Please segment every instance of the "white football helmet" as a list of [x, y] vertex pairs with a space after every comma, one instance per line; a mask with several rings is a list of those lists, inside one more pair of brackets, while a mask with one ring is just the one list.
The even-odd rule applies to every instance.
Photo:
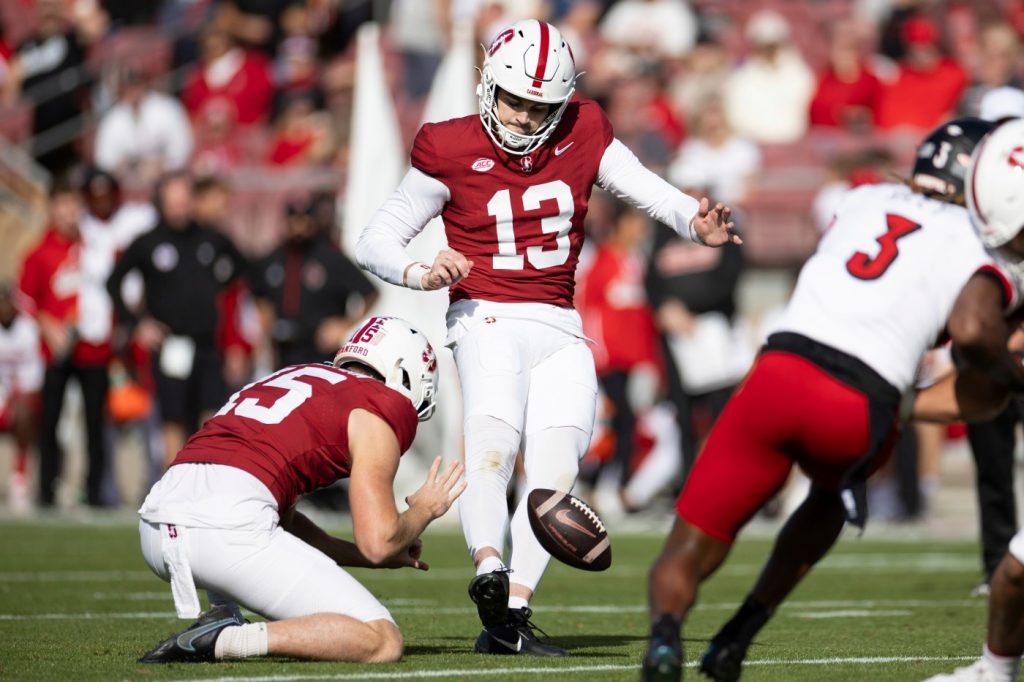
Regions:
[[[508, 153], [521, 156], [529, 154], [541, 146], [555, 130], [575, 90], [576, 72], [572, 51], [556, 27], [540, 20], [523, 20], [502, 31], [487, 48], [481, 69], [481, 81], [477, 89], [480, 116], [485, 129], [494, 142]], [[497, 87], [519, 98], [553, 105], [551, 112], [534, 133], [525, 135], [514, 132], [503, 125], [497, 117]]]
[[1001, 125], [984, 138], [973, 153], [965, 190], [968, 208], [973, 225], [986, 247], [995, 249], [1003, 246], [1012, 240], [1024, 227], [1024, 119], [1015, 119]]
[[386, 386], [397, 391], [410, 400], [416, 410], [420, 422], [431, 418], [436, 406], [437, 376], [437, 359], [431, 344], [423, 334], [399, 318], [374, 316], [360, 323], [349, 339], [338, 351], [333, 362], [334, 366], [341, 368], [350, 363], [358, 363], [369, 367], [381, 375]]

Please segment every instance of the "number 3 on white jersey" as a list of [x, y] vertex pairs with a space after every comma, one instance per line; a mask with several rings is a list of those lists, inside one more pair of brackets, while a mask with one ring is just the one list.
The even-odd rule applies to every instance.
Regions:
[[[574, 202], [571, 189], [564, 181], [558, 180], [542, 184], [531, 186], [522, 194], [523, 210], [530, 211], [538, 209], [544, 200], [556, 199], [559, 215], [542, 218], [540, 222], [542, 233], [556, 233], [556, 249], [546, 249], [540, 245], [526, 248], [526, 258], [533, 267], [541, 269], [562, 265], [567, 261], [570, 251], [570, 241], [571, 219], [574, 212]], [[498, 270], [519, 270], [524, 268], [524, 256], [517, 253], [510, 190], [502, 189], [495, 193], [487, 204], [488, 214], [496, 219], [497, 227], [498, 253], [493, 256], [493, 269]]]
[[[345, 375], [325, 367], [306, 366], [273, 376], [268, 379], [250, 384], [234, 394], [228, 402], [215, 416], [221, 416], [234, 412], [236, 416], [249, 418], [268, 425], [278, 424], [313, 395], [313, 387], [310, 383], [299, 381], [299, 377], [316, 377], [327, 381], [332, 384], [337, 384], [346, 379]], [[260, 406], [258, 398], [249, 398], [241, 399], [242, 394], [254, 386], [265, 386], [283, 389], [288, 391], [268, 406]]]

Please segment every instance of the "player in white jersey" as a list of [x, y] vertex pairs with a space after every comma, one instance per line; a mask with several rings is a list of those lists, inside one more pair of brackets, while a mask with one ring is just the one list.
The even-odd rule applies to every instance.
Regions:
[[677, 502], [678, 519], [650, 573], [651, 640], [643, 664], [644, 680], [679, 680], [682, 672], [681, 624], [697, 597], [698, 586], [723, 563], [740, 529], [784, 484], [796, 463], [813, 482], [807, 498], [786, 523], [760, 577], [736, 615], [716, 634], [701, 661], [701, 671], [713, 679], [736, 680], [751, 640], [808, 570], [828, 551], [846, 521], [862, 526], [866, 522], [865, 480], [888, 459], [899, 431], [901, 397], [912, 385], [916, 368], [924, 355], [939, 339], [962, 286], [981, 269], [1002, 280], [970, 226], [963, 204], [963, 178], [972, 148], [993, 125], [978, 119], [962, 119], [942, 125], [920, 144], [909, 186], [887, 184], [853, 190], [844, 199], [818, 249], [804, 267], [777, 332], [771, 335], [752, 369], [717, 420]]
[[8, 487], [8, 505], [16, 512], [25, 512], [31, 504], [27, 478], [28, 452], [35, 436], [36, 418], [39, 408], [39, 393], [42, 386], [44, 369], [40, 346], [38, 324], [30, 317], [19, 313], [14, 306], [10, 284], [0, 282], [0, 431], [11, 432], [15, 442], [15, 455]]
[[[1024, 371], [1020, 355], [1007, 351], [1007, 341], [1020, 322], [1019, 311], [1008, 321], [1001, 310], [1009, 295], [1017, 305], [1024, 285], [1024, 214], [1020, 203], [1024, 195], [1024, 120], [1016, 119], [1002, 125], [987, 137], [975, 152], [966, 186], [967, 199], [972, 222], [986, 246], [994, 251], [999, 262], [1012, 276], [1015, 291], [1005, 291], [994, 281], [980, 277], [972, 278], [963, 291], [950, 319], [950, 333], [961, 359], [960, 375], [971, 369], [982, 372], [1005, 391], [1019, 394], [1024, 392]], [[930, 678], [928, 682], [1011, 682], [1016, 679], [1024, 649], [1024, 531], [1019, 531], [1011, 540], [1007, 553], [992, 574], [987, 638], [981, 658], [968, 666]], [[957, 417], [963, 406], [949, 410], [951, 418]]]

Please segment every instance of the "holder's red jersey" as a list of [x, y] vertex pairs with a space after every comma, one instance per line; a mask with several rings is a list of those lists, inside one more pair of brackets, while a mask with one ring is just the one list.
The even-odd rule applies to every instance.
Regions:
[[418, 426], [417, 414], [409, 400], [377, 380], [322, 364], [290, 366], [242, 389], [188, 441], [173, 463], [212, 463], [233, 466], [249, 473], [266, 485], [277, 501], [280, 514], [292, 506], [298, 496], [348, 477], [351, 470], [351, 459], [348, 447], [348, 420], [353, 409], [364, 409], [380, 417], [393, 429], [403, 453], [410, 447]]
[[613, 138], [611, 125], [597, 103], [580, 98], [570, 103], [552, 136], [539, 149], [526, 156], [509, 155], [494, 144], [475, 115], [422, 126], [414, 142], [411, 158], [412, 166], [445, 184], [451, 195], [442, 212], [449, 247], [465, 255], [474, 265], [469, 275], [450, 289], [451, 300], [472, 299], [505, 302], [537, 302], [572, 308], [577, 261], [584, 237], [583, 222], [602, 157]]

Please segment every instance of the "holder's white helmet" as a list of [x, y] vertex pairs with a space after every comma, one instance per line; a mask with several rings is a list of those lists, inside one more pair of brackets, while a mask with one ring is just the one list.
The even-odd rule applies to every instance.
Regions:
[[369, 367], [381, 375], [386, 386], [397, 391], [410, 400], [416, 410], [420, 422], [429, 419], [434, 412], [436, 404], [437, 376], [437, 361], [435, 353], [431, 345], [423, 334], [399, 318], [374, 316], [360, 323], [349, 339], [338, 351], [333, 362], [334, 366], [340, 368], [350, 363], [358, 363]]
[[993, 249], [1003, 246], [1012, 240], [1024, 227], [1024, 119], [1015, 119], [1001, 125], [985, 137], [974, 151], [966, 183], [967, 204], [973, 224], [985, 246]]
[[[481, 81], [477, 89], [480, 116], [485, 129], [494, 142], [505, 151], [514, 155], [528, 155], [541, 146], [555, 130], [575, 90], [576, 72], [573, 54], [557, 28], [540, 20], [523, 20], [502, 31], [494, 40], [486, 51], [481, 70]], [[534, 133], [526, 135], [514, 132], [503, 125], [497, 117], [497, 87], [519, 98], [553, 105], [551, 112]]]

